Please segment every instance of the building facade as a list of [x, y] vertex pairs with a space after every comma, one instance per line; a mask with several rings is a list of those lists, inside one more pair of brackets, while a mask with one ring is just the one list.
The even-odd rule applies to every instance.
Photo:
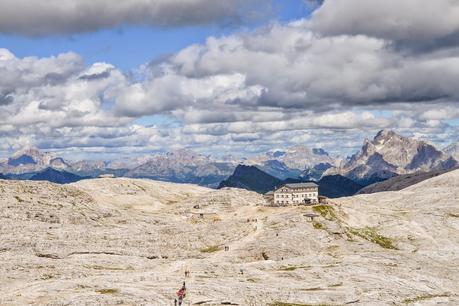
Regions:
[[272, 198], [272, 203], [276, 206], [301, 205], [318, 203], [319, 197], [319, 186], [314, 183], [296, 183], [294, 184], [286, 184], [276, 189], [270, 193], [270, 198]]

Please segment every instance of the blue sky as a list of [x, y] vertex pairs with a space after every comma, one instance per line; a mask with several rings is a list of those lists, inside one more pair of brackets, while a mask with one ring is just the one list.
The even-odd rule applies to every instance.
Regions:
[[268, 16], [251, 24], [224, 27], [216, 25], [157, 28], [146, 26], [122, 26], [112, 29], [101, 30], [91, 33], [55, 36], [39, 38], [32, 38], [16, 35], [0, 35], [0, 46], [8, 49], [19, 57], [33, 56], [48, 57], [67, 52], [75, 52], [81, 55], [88, 65], [97, 62], [105, 62], [110, 63], [124, 70], [131, 70], [151, 61], [174, 53], [192, 44], [204, 42], [210, 36], [218, 37], [228, 35], [234, 32], [248, 31], [268, 22], [286, 22], [306, 17], [310, 14], [312, 6], [305, 4], [303, 0], [276, 0], [272, 13]]

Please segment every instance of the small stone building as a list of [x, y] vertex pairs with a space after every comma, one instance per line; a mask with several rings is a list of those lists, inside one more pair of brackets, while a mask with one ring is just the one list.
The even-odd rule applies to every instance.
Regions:
[[308, 204], [313, 204], [318, 203], [319, 199], [319, 186], [314, 183], [295, 183], [293, 184], [286, 184], [276, 189], [272, 192], [265, 195], [265, 199], [270, 199], [275, 206], [301, 205]]

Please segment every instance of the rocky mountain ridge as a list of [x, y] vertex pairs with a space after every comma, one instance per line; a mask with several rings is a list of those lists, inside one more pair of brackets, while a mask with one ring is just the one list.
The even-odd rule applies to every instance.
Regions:
[[372, 141], [366, 139], [360, 151], [354, 155], [340, 167], [328, 170], [325, 174], [337, 173], [350, 178], [365, 185], [376, 182], [388, 179], [398, 175], [421, 172], [427, 172], [435, 170], [445, 170], [453, 168], [457, 166], [458, 162], [448, 154], [421, 140], [402, 136], [392, 131], [386, 130], [381, 130]]
[[445, 152], [454, 158], [459, 161], [459, 141], [457, 142], [452, 144], [445, 148], [444, 151]]

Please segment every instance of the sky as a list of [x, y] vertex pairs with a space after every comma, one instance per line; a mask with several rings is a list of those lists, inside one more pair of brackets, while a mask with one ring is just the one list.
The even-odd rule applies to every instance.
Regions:
[[348, 155], [359, 149], [365, 137], [372, 138], [380, 129], [393, 129], [406, 136], [413, 136], [433, 143], [441, 148], [459, 140], [459, 2], [452, 0], [321, 0], [128, 0], [116, 2], [105, 0], [0, 0], [0, 156], [6, 157], [16, 150], [32, 146], [69, 158], [110, 159], [185, 148], [208, 154], [245, 156], [298, 145], [325, 149], [333, 154]]

